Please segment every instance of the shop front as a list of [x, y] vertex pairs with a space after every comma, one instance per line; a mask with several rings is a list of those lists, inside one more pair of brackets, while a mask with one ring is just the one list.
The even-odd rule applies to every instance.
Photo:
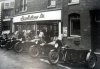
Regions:
[[35, 36], [39, 36], [40, 29], [41, 30], [45, 33], [43, 34], [47, 37], [46, 38], [45, 37], [46, 41], [51, 41], [55, 38], [61, 37], [61, 10], [55, 10], [57, 11], [52, 11], [42, 12], [34, 13], [22, 15], [13, 17], [12, 32], [22, 31], [27, 33], [24, 34], [30, 33], [31, 31], [32, 34], [29, 39], [33, 39]]
[[8, 19], [3, 19], [2, 24], [3, 22], [2, 27], [2, 34], [9, 34], [11, 29], [11, 27], [10, 29], [12, 21], [11, 18]]

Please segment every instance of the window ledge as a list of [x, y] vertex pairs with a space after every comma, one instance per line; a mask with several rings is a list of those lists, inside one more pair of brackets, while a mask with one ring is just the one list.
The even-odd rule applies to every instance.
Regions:
[[72, 3], [68, 3], [68, 5], [72, 5], [79, 4], [79, 2], [70, 2]]
[[49, 5], [51, 6], [47, 6], [47, 8], [53, 8], [57, 6], [54, 5]]
[[73, 39], [77, 38], [81, 39], [81, 36], [76, 35], [72, 35], [66, 38], [69, 39]]

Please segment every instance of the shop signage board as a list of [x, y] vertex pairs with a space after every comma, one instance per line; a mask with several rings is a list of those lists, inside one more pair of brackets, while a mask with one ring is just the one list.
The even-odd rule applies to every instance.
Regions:
[[13, 23], [20, 22], [34, 21], [38, 21], [49, 20], [61, 20], [61, 10], [57, 10], [55, 11], [50, 11], [37, 13], [29, 14], [19, 16], [13, 17]]

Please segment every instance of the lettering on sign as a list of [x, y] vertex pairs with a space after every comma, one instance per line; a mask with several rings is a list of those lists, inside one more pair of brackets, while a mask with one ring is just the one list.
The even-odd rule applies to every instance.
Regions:
[[22, 16], [20, 20], [23, 21], [31, 20], [35, 20], [46, 17], [44, 16], [45, 15], [41, 13], [40, 15], [32, 15]]

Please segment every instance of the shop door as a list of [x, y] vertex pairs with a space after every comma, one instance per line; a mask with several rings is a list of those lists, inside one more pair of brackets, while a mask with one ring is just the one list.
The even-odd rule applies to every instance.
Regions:
[[94, 50], [99, 51], [100, 51], [100, 11], [96, 11], [92, 13], [92, 19], [91, 23], [92, 21], [91, 26], [91, 34], [92, 40], [91, 38], [92, 47]]

